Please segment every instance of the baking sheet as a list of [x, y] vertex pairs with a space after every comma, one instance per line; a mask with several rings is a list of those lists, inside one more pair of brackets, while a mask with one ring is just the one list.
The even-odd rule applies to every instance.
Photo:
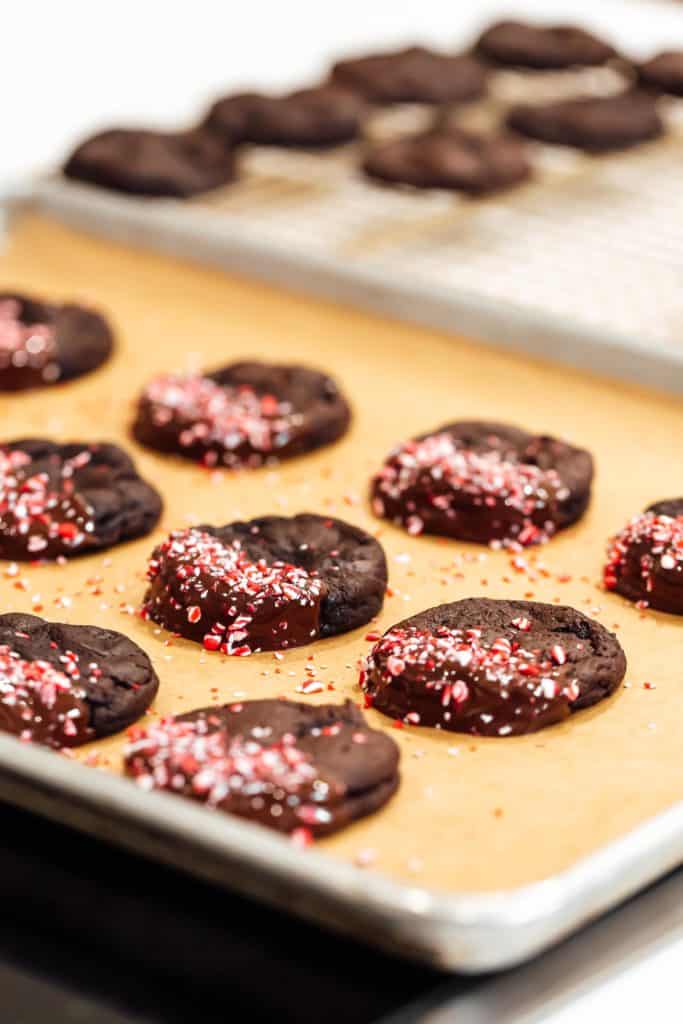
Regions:
[[[655, 499], [680, 494], [683, 411], [675, 398], [570, 372], [329, 303], [307, 300], [211, 270], [95, 240], [34, 216], [15, 221], [0, 268], [6, 286], [93, 304], [112, 317], [119, 341], [116, 356], [102, 371], [52, 391], [0, 396], [3, 438], [36, 435], [121, 442], [133, 453], [143, 474], [158, 485], [167, 503], [162, 524], [152, 537], [62, 566], [0, 566], [1, 607], [122, 630], [151, 654], [163, 683], [153, 713], [160, 715], [242, 697], [280, 695], [310, 701], [359, 697], [355, 664], [369, 646], [363, 630], [288, 652], [281, 663], [270, 654], [231, 659], [207, 653], [194, 644], [171, 638], [135, 615], [142, 594], [145, 557], [167, 530], [187, 523], [310, 510], [335, 514], [376, 533], [388, 553], [391, 589], [376, 630], [430, 605], [467, 596], [528, 597], [576, 605], [619, 633], [629, 658], [628, 686], [595, 709], [533, 736], [488, 740], [415, 728], [396, 729], [380, 713], [368, 712], [373, 725], [389, 730], [402, 749], [402, 785], [387, 809], [316, 846], [322, 856], [297, 851], [281, 838], [175, 799], [140, 793], [128, 780], [116, 779], [124, 737], [95, 742], [77, 753], [88, 769], [0, 736], [0, 796], [133, 846], [358, 934], [443, 965], [471, 970], [510, 964], [671, 867], [683, 853], [683, 785], [679, 620], [656, 612], [645, 613], [598, 588], [605, 539], [633, 513]], [[395, 441], [454, 418], [493, 417], [535, 430], [547, 430], [589, 447], [598, 461], [595, 496], [586, 519], [513, 567], [509, 555], [459, 543], [413, 537], [371, 516], [366, 499], [368, 478]], [[138, 449], [127, 433], [133, 398], [148, 378], [162, 370], [212, 367], [242, 356], [304, 361], [333, 373], [354, 403], [354, 425], [346, 438], [331, 448], [271, 470], [240, 474], [212, 473]], [[308, 697], [297, 689], [313, 675], [327, 688]]]

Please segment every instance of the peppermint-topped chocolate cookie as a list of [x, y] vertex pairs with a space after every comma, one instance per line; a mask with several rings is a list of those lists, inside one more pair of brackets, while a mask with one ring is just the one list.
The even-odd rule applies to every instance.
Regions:
[[588, 97], [552, 102], [539, 105], [519, 105], [510, 111], [507, 122], [509, 128], [531, 138], [549, 144], [568, 146], [596, 153], [627, 148], [661, 136], [665, 129], [654, 98], [642, 92], [629, 91], [618, 95], [603, 97]]
[[189, 197], [221, 186], [234, 180], [236, 175], [233, 149], [207, 131], [163, 132], [139, 129], [111, 129], [90, 138], [77, 147], [64, 166], [64, 173], [67, 177], [120, 192], [155, 197]]
[[177, 454], [209, 467], [252, 468], [308, 452], [337, 440], [348, 430], [351, 415], [349, 405], [331, 378], [324, 374], [304, 367], [242, 361], [205, 375], [165, 375], [150, 381], [139, 401], [132, 433], [140, 443], [159, 451]]
[[469, 56], [442, 54], [423, 47], [415, 46], [398, 51], [340, 61], [333, 66], [331, 78], [334, 83], [358, 93], [374, 104], [464, 102], [480, 98], [486, 91], [486, 72], [477, 60]]
[[683, 50], [669, 50], [660, 53], [637, 67], [637, 73], [639, 84], [648, 89], [667, 94], [678, 96], [683, 96]]
[[476, 421], [451, 423], [396, 447], [370, 485], [374, 514], [391, 520], [413, 534], [430, 533], [501, 547], [518, 548], [548, 540], [557, 530], [567, 527], [582, 516], [588, 504], [593, 473], [593, 460], [588, 452], [546, 435], [533, 435], [509, 425]]
[[503, 135], [484, 137], [463, 130], [445, 132], [434, 131], [379, 143], [370, 149], [363, 162], [363, 171], [369, 177], [387, 183], [403, 185], [424, 189], [436, 188], [460, 191], [475, 195], [485, 194], [515, 185], [530, 177], [532, 169], [523, 144], [513, 137]]
[[596, 622], [572, 608], [532, 602], [471, 598], [436, 607], [403, 621], [386, 632], [366, 658], [360, 681], [370, 706], [409, 725], [421, 725], [484, 736], [510, 736], [532, 732], [555, 723], [607, 697], [618, 687], [626, 671], [626, 657], [616, 637]]
[[632, 518], [626, 526], [610, 541], [604, 575], [606, 589], [616, 591], [642, 607], [650, 607], [674, 614], [683, 615], [683, 497], [658, 502], [648, 507], [645, 512]]
[[124, 729], [139, 718], [150, 705], [158, 690], [158, 678], [146, 653], [121, 633], [98, 627], [47, 622], [33, 615], [0, 614], [0, 731], [14, 734], [23, 740], [56, 748], [73, 747]]
[[253, 93], [234, 94], [219, 100], [213, 105], [204, 124], [210, 130], [218, 133], [228, 141], [292, 147], [325, 147], [345, 143], [359, 136], [366, 111], [366, 105], [359, 96], [347, 90], [330, 86], [320, 86], [277, 97]]
[[582, 66], [602, 65], [616, 55], [613, 47], [599, 38], [579, 27], [562, 25], [556, 26], [542, 26], [510, 20], [495, 23], [483, 33], [476, 44], [475, 49], [482, 56], [498, 65], [551, 70]]
[[389, 736], [368, 726], [363, 715], [350, 700], [341, 705], [310, 705], [281, 700], [257, 700], [218, 707], [203, 708], [133, 731], [125, 756], [126, 771], [145, 790], [167, 790], [276, 830], [309, 838], [327, 835], [384, 806], [399, 786], [399, 748]]
[[123, 450], [112, 444], [56, 443], [47, 440], [25, 439], [0, 445], [0, 558], [12, 560], [42, 560], [91, 553], [146, 534], [154, 528], [161, 514], [162, 502], [156, 490], [139, 476], [131, 459]]
[[382, 607], [387, 581], [387, 567], [383, 550], [377, 541], [362, 530], [337, 519], [303, 513], [292, 518], [272, 516], [216, 527], [204, 525], [176, 531], [152, 553], [148, 569], [149, 587], [144, 600], [143, 616], [186, 638], [202, 643], [206, 649], [236, 656], [299, 646], [321, 638], [346, 632], [367, 623]]
[[113, 336], [108, 324], [100, 314], [75, 304], [53, 304], [17, 293], [0, 293], [0, 391], [15, 391], [48, 386], [75, 378], [95, 370], [109, 358], [113, 347]]

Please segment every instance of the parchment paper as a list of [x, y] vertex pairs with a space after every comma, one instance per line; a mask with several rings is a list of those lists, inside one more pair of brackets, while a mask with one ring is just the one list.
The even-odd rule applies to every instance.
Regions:
[[[460, 890], [508, 888], [549, 876], [683, 797], [683, 670], [681, 665], [683, 619], [638, 609], [598, 588], [606, 538], [651, 501], [683, 494], [683, 408], [675, 399], [504, 354], [434, 332], [280, 292], [270, 287], [92, 239], [28, 215], [15, 228], [0, 261], [1, 285], [93, 304], [110, 316], [118, 335], [115, 359], [96, 373], [54, 390], [0, 397], [2, 439], [43, 435], [65, 440], [113, 440], [129, 448], [144, 475], [162, 491], [166, 505], [162, 524], [154, 535], [103, 554], [74, 560], [64, 567], [21, 567], [17, 577], [0, 564], [1, 610], [38, 611], [50, 619], [107, 626], [126, 633], [150, 654], [162, 681], [154, 713], [180, 712], [215, 701], [281, 695], [306, 701], [358, 699], [356, 660], [370, 647], [364, 635], [435, 604], [467, 596], [526, 597], [572, 604], [618, 632], [628, 657], [627, 686], [610, 700], [557, 726], [523, 738], [484, 740], [419, 728], [395, 729], [389, 719], [370, 711], [372, 725], [388, 730], [402, 747], [402, 787], [387, 809], [320, 844], [328, 853], [421, 885]], [[175, 639], [135, 615], [143, 593], [146, 555], [169, 529], [198, 521], [217, 523], [268, 513], [292, 514], [307, 510], [338, 515], [377, 534], [388, 553], [391, 591], [376, 625], [290, 652], [279, 662], [270, 653], [239, 660], [208, 654], [190, 642]], [[564, 437], [592, 449], [598, 466], [593, 501], [585, 519], [543, 548], [524, 553], [529, 572], [511, 566], [511, 556], [472, 545], [409, 536], [371, 516], [366, 499], [368, 478], [395, 441], [461, 417], [495, 418]], [[212, 474], [185, 462], [140, 450], [127, 433], [134, 398], [148, 378], [159, 371], [218, 366], [240, 357], [305, 362], [331, 372], [353, 400], [355, 415], [352, 432], [336, 446], [272, 469], [238, 475]], [[77, 756], [118, 772], [124, 736], [83, 747]], [[309, 697], [295, 689], [309, 678], [307, 666], [327, 689]]]

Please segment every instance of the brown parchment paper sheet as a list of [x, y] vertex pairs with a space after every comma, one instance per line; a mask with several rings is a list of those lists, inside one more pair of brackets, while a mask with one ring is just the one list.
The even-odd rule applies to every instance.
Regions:
[[[197, 521], [221, 523], [258, 514], [315, 511], [338, 515], [379, 535], [389, 559], [391, 592], [377, 625], [379, 629], [431, 605], [467, 596], [559, 598], [617, 629], [628, 656], [628, 684], [614, 698], [555, 727], [523, 738], [484, 740], [419, 728], [398, 730], [378, 712], [368, 712], [372, 725], [389, 730], [402, 748], [402, 787], [388, 808], [319, 845], [333, 856], [355, 861], [415, 884], [463, 891], [512, 887], [549, 876], [683, 798], [683, 674], [682, 661], [683, 619], [639, 610], [597, 588], [606, 538], [652, 500], [683, 494], [683, 406], [672, 398], [505, 354], [446, 335], [289, 294], [264, 285], [86, 237], [28, 215], [15, 225], [0, 262], [1, 286], [24, 288], [50, 298], [91, 302], [111, 317], [119, 341], [113, 361], [94, 374], [55, 390], [0, 397], [2, 439], [31, 435], [120, 442], [132, 452], [145, 476], [159, 487], [166, 502], [162, 525], [152, 537], [59, 567], [20, 567], [20, 578], [8, 576], [0, 563], [1, 610], [41, 609], [46, 618], [106, 626], [123, 631], [150, 653], [162, 681], [154, 711], [163, 715], [218, 701], [279, 695], [310, 701], [358, 699], [356, 661], [368, 648], [365, 629], [288, 653], [280, 663], [270, 653], [241, 660], [206, 654], [196, 644], [174, 639], [132, 614], [141, 601], [146, 555], [170, 528]], [[565, 437], [592, 450], [598, 463], [593, 502], [584, 522], [523, 557], [545, 567], [536, 580], [512, 568], [509, 555], [459, 543], [413, 537], [371, 517], [366, 499], [368, 477], [395, 441], [460, 417], [496, 418]], [[213, 476], [189, 463], [156, 456], [137, 447], [127, 434], [133, 399], [146, 380], [158, 371], [215, 366], [243, 356], [308, 363], [332, 372], [354, 402], [353, 429], [341, 443], [273, 470]], [[119, 770], [123, 736], [82, 748], [81, 757], [98, 753], [101, 768]], [[309, 697], [295, 693], [308, 664], [329, 690]]]

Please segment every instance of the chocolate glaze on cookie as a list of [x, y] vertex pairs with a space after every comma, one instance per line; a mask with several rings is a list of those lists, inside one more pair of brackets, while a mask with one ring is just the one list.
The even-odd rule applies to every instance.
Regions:
[[616, 55], [612, 46], [583, 29], [572, 26], [541, 26], [510, 20], [495, 23], [482, 34], [475, 46], [476, 52], [487, 60], [499, 65], [545, 70], [563, 69], [572, 67], [602, 65]]
[[217, 101], [210, 110], [205, 122], [206, 128], [233, 142], [296, 147], [326, 147], [345, 143], [357, 137], [361, 130], [366, 110], [365, 104], [359, 96], [347, 90], [331, 86], [321, 86], [277, 97], [253, 93], [244, 93], [228, 96]]
[[74, 304], [56, 305], [20, 293], [0, 293], [0, 391], [15, 391], [48, 386], [69, 380], [93, 371], [108, 359], [113, 347], [113, 335], [105, 319], [96, 312]]
[[163, 452], [177, 454], [208, 467], [252, 468], [302, 454], [332, 443], [347, 431], [351, 416], [350, 407], [332, 379], [323, 373], [303, 367], [241, 361], [206, 375], [165, 375], [150, 382], [139, 400], [133, 433], [139, 443]]
[[660, 501], [650, 506], [643, 513], [634, 517], [609, 543], [607, 563], [604, 570], [604, 582], [607, 589], [619, 593], [643, 607], [650, 607], [674, 614], [683, 615], [683, 498]]
[[532, 732], [561, 721], [574, 712], [590, 706], [610, 695], [618, 686], [626, 671], [626, 658], [615, 636], [598, 623], [572, 608], [531, 602], [471, 598], [432, 608], [392, 627], [370, 651], [361, 674], [361, 684], [371, 707], [411, 725], [421, 725], [484, 736], [509, 736]]
[[232, 148], [210, 133], [200, 129], [182, 132], [162, 132], [138, 129], [111, 129], [89, 138], [74, 151], [64, 166], [64, 173], [67, 177], [117, 191], [152, 197], [189, 197], [221, 186], [234, 180], [236, 173]]
[[23, 439], [0, 445], [0, 558], [15, 560], [49, 560], [94, 552], [146, 534], [154, 528], [161, 514], [162, 502], [156, 490], [139, 476], [131, 459], [123, 450], [112, 444], [58, 443], [40, 439]]
[[468, 541], [517, 548], [545, 541], [557, 531], [570, 525], [582, 516], [589, 502], [594, 463], [588, 452], [546, 435], [533, 435], [509, 425], [476, 421], [455, 422], [407, 442], [394, 449], [370, 486], [374, 514], [391, 520], [415, 535], [423, 533], [437, 534]]
[[347, 60], [336, 63], [331, 72], [332, 81], [338, 85], [357, 92], [374, 104], [463, 102], [477, 99], [485, 94], [487, 80], [486, 71], [477, 60], [469, 56], [441, 54], [418, 45], [403, 50]]
[[124, 729], [144, 713], [156, 695], [158, 679], [149, 659], [143, 650], [122, 634], [99, 627], [49, 623], [31, 614], [0, 614], [0, 731], [12, 733], [24, 740], [58, 748], [76, 746]]
[[133, 732], [125, 757], [126, 772], [146, 790], [159, 789], [172, 792], [282, 832], [302, 834], [309, 838], [327, 835], [381, 808], [399, 787], [399, 748], [389, 736], [368, 726], [363, 715], [350, 700], [340, 705], [311, 705], [282, 700], [255, 700], [237, 704], [202, 708]]
[[639, 65], [636, 70], [639, 84], [644, 88], [667, 94], [678, 96], [683, 96], [683, 50], [676, 51], [665, 51], [658, 54], [650, 60]]
[[452, 129], [448, 132], [430, 132], [380, 143], [371, 148], [363, 161], [363, 171], [369, 177], [387, 183], [404, 185], [424, 189], [436, 188], [461, 191], [474, 195], [486, 194], [518, 184], [531, 176], [532, 169], [523, 145], [513, 137], [502, 135], [486, 137]]
[[182, 636], [229, 655], [247, 655], [261, 651], [295, 647], [356, 628], [368, 622], [382, 607], [387, 581], [386, 559], [379, 543], [362, 530], [337, 519], [302, 513], [291, 518], [270, 516], [220, 527], [202, 526], [176, 531], [152, 553], [148, 568], [149, 588], [144, 599], [143, 616]]
[[645, 93], [630, 91], [619, 95], [604, 97], [586, 97], [537, 105], [520, 105], [512, 109], [506, 119], [509, 128], [531, 138], [548, 144], [568, 146], [596, 153], [627, 148], [658, 137], [664, 133], [664, 124], [658, 113], [655, 99]]

